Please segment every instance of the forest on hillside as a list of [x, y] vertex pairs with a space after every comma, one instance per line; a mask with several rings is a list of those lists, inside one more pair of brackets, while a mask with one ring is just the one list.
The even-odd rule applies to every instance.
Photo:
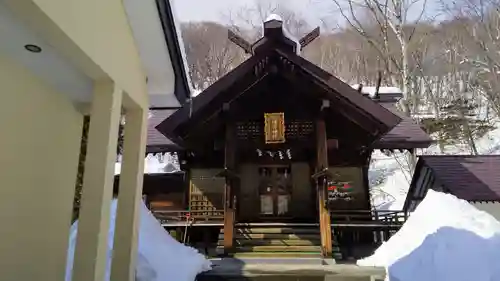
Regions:
[[[418, 121], [438, 142], [439, 146], [458, 144], [467, 146], [471, 154], [479, 154], [474, 141], [494, 128], [500, 114], [500, 0], [467, 0], [447, 1], [439, 4], [440, 21], [426, 16], [426, 0], [335, 0], [328, 0], [336, 12], [332, 17], [341, 17], [342, 25], [322, 24], [320, 37], [304, 49], [301, 55], [350, 84], [375, 85], [380, 77], [383, 85], [399, 87], [405, 95], [400, 104], [402, 112]], [[255, 1], [255, 5], [238, 11], [227, 11], [231, 23], [226, 25], [212, 22], [183, 23], [181, 27], [192, 84], [195, 89], [203, 90], [247, 58], [240, 48], [227, 39], [229, 28], [252, 43], [261, 36], [263, 20], [271, 13], [279, 14], [290, 33], [299, 38], [314, 29], [301, 14], [275, 2], [265, 0]], [[415, 11], [415, 7], [421, 7], [420, 11]]]

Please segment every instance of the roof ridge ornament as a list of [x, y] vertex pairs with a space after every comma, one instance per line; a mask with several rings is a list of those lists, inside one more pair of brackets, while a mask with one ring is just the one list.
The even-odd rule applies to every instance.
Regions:
[[285, 28], [282, 17], [276, 14], [271, 14], [263, 21], [263, 36], [252, 44], [228, 28], [228, 39], [235, 44], [244, 50], [245, 53], [253, 55], [258, 47], [267, 42], [283, 42], [299, 56], [301, 50], [316, 39], [320, 34], [320, 29], [318, 26], [299, 40], [298, 40]]

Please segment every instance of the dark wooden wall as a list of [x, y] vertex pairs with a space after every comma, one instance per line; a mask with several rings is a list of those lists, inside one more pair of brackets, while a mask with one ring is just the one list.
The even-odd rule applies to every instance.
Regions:
[[350, 181], [353, 188], [353, 201], [337, 201], [330, 205], [330, 209], [335, 210], [358, 210], [369, 209], [370, 203], [367, 195], [368, 189], [363, 180], [363, 171], [362, 167], [329, 167], [329, 171], [334, 175], [338, 175], [340, 180], [345, 181]]
[[[291, 199], [289, 203], [289, 208], [290, 216], [297, 219], [315, 219], [317, 215], [314, 200], [313, 188], [311, 185], [311, 177], [309, 164], [305, 162], [295, 162], [291, 164], [292, 178], [292, 183]], [[241, 186], [239, 192], [237, 218], [244, 221], [249, 220], [255, 220], [259, 218], [260, 210], [259, 183], [258, 164], [248, 163], [240, 165]]]

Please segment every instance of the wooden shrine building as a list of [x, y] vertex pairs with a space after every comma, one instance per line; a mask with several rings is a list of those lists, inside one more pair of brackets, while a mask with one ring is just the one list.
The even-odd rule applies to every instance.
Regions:
[[[185, 175], [185, 202], [170, 205], [181, 206], [188, 220], [208, 222], [221, 227], [221, 246], [227, 254], [249, 244], [256, 247], [263, 245], [258, 240], [268, 237], [262, 227], [271, 225], [296, 226], [282, 231], [289, 239], [308, 233], [311, 242], [306, 245], [315, 247], [325, 256], [331, 256], [337, 239], [331, 232], [349, 223], [368, 223], [378, 219], [373, 217], [368, 186], [368, 166], [373, 149], [411, 149], [430, 146], [431, 140], [417, 125], [397, 111], [394, 106], [401, 94], [378, 95], [371, 97], [352, 87], [300, 56], [299, 51], [312, 40], [310, 35], [297, 42], [287, 37], [279, 18], [264, 22], [264, 36], [252, 45], [231, 33], [231, 38], [252, 55], [248, 59], [157, 125], [156, 129], [177, 148], [181, 170]], [[239, 241], [254, 236], [254, 241]], [[317, 240], [313, 240], [312, 233], [318, 235]], [[373, 239], [372, 233], [367, 239]]]

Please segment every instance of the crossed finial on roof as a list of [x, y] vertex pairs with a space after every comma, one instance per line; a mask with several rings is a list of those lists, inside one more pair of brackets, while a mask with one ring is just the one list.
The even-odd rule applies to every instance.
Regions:
[[[235, 44], [244, 50], [248, 54], [253, 54], [253, 46], [258, 42], [254, 42], [253, 45], [239, 35], [232, 31], [228, 29], [228, 39]], [[320, 29], [321, 28], [317, 27], [305, 35], [298, 41], [300, 50], [304, 48], [316, 39], [320, 34]], [[286, 37], [286, 32], [284, 32], [282, 19], [277, 15], [271, 14], [264, 22], [264, 37], [266, 37], [266, 29], [271, 29], [271, 27], [266, 27], [267, 24], [271, 23], [275, 23], [274, 28], [281, 29], [281, 33]]]

